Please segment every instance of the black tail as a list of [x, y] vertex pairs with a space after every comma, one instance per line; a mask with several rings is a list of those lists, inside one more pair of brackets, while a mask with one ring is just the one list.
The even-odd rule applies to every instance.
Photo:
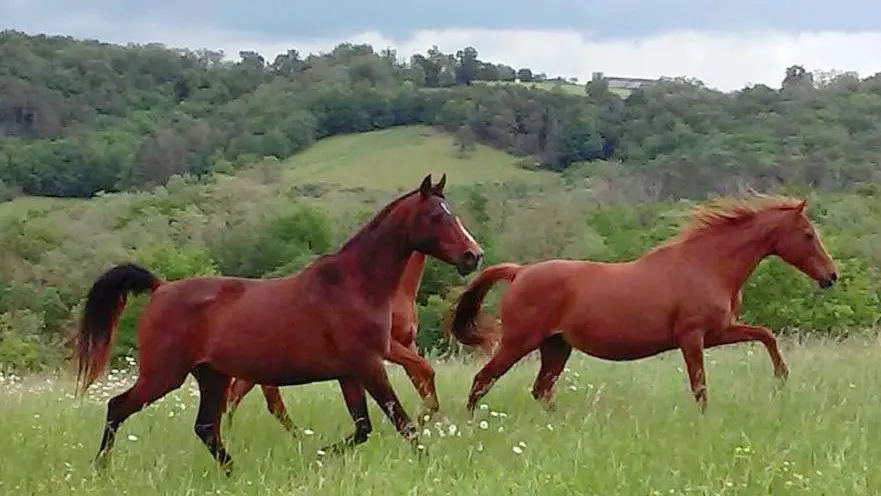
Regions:
[[110, 350], [118, 319], [125, 306], [128, 294], [138, 294], [156, 289], [163, 282], [147, 269], [135, 264], [127, 263], [110, 268], [94, 282], [89, 292], [76, 339], [76, 356], [78, 365], [77, 382], [77, 392], [82, 393], [101, 375], [109, 360]]

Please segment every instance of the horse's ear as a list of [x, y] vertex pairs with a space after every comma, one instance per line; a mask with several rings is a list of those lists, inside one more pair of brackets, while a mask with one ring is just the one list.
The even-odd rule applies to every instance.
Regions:
[[797, 211], [800, 212], [804, 212], [806, 208], [808, 199], [804, 199], [798, 204], [797, 209]]
[[446, 183], [446, 176], [445, 172], [442, 176], [442, 177], [438, 183], [433, 188], [435, 193], [439, 195], [442, 194]]
[[431, 176], [429, 173], [423, 180], [421, 184], [419, 189], [421, 194], [423, 198], [428, 198], [431, 194], [432, 185], [431, 184]]

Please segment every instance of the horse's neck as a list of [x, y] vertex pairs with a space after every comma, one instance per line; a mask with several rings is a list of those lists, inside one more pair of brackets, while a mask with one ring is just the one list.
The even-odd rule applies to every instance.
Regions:
[[356, 245], [347, 248], [338, 254], [341, 260], [345, 260], [348, 266], [346, 271], [350, 277], [358, 281], [359, 285], [367, 290], [365, 296], [369, 299], [377, 301], [390, 301], [399, 286], [407, 264], [413, 251], [404, 234], [396, 231], [390, 226], [380, 225], [367, 237]]
[[736, 292], [742, 287], [760, 262], [771, 254], [770, 230], [758, 228], [747, 230], [738, 230], [733, 227], [684, 243], [678, 247], [685, 253], [684, 261], [690, 266], [701, 266], [708, 267], [728, 289]]
[[411, 255], [404, 270], [398, 290], [398, 294], [414, 300], [423, 279], [424, 269], [426, 261], [426, 257], [423, 253], [414, 251]]

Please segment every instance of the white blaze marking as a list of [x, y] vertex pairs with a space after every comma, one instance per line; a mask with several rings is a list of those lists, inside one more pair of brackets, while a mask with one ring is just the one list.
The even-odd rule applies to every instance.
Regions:
[[452, 213], [445, 201], [441, 201], [440, 203], [441, 207], [444, 211], [446, 213], [450, 215], [452, 215]]
[[457, 217], [455, 217], [456, 223], [468, 241], [474, 244], [474, 245], [478, 245], [478, 244], [471, 234], [468, 231], [461, 222], [461, 220]]

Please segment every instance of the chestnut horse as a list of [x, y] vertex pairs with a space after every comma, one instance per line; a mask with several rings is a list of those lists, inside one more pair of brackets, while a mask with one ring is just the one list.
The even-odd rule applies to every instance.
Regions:
[[143, 268], [129, 263], [113, 267], [97, 279], [90, 290], [77, 338], [78, 392], [83, 393], [105, 369], [115, 329], [129, 293], [149, 292], [153, 295], [139, 321], [139, 375], [133, 387], [109, 401], [106, 422], [96, 462], [103, 466], [121, 422], [183, 384], [188, 373], [196, 378], [200, 391], [200, 403], [194, 431], [226, 473], [231, 474], [232, 460], [221, 441], [220, 422], [232, 376], [261, 384], [280, 386], [338, 380], [356, 432], [323, 450], [334, 453], [366, 441], [372, 430], [364, 390], [369, 393], [403, 436], [417, 448], [417, 431], [390, 384], [383, 361], [390, 347], [391, 301], [412, 252], [419, 251], [456, 267], [462, 276], [476, 270], [483, 256], [482, 249], [450, 210], [442, 194], [446, 175], [435, 186], [428, 175], [417, 189], [392, 201], [334, 254], [322, 256], [295, 275], [267, 280], [227, 277], [197, 277], [171, 282], [163, 281]]
[[[418, 326], [416, 298], [422, 280], [426, 259], [423, 253], [413, 252], [405, 268], [400, 283], [391, 301], [391, 339], [389, 352], [385, 359], [403, 367], [423, 401], [425, 411], [419, 415], [420, 419], [429, 420], [439, 409], [434, 377], [435, 373], [430, 363], [418, 353], [415, 342]], [[278, 387], [265, 385], [261, 386], [268, 410], [289, 432], [296, 433], [296, 428], [287, 411]], [[233, 416], [243, 398], [257, 384], [240, 378], [233, 378], [228, 391], [229, 411], [227, 418], [231, 426]]]
[[[608, 263], [555, 259], [524, 265], [505, 263], [486, 268], [468, 286], [456, 304], [450, 331], [463, 344], [484, 346], [501, 341], [489, 362], [475, 376], [467, 404], [470, 413], [495, 382], [523, 357], [536, 348], [540, 350], [541, 367], [532, 389], [533, 398], [553, 410], [553, 388], [574, 347], [589, 355], [611, 361], [637, 360], [679, 348], [686, 364], [691, 390], [702, 413], [707, 407], [707, 391], [704, 367], [704, 348], [749, 341], [760, 341], [766, 348], [777, 376], [784, 380], [789, 372], [779, 352], [776, 339], [768, 328], [738, 322], [742, 286], [761, 260], [774, 254], [818, 282], [821, 288], [829, 288], [837, 279], [837, 268], [805, 213], [806, 201], [758, 195], [748, 200], [720, 199], [694, 209], [691, 223], [676, 236], [637, 259], [628, 262]], [[472, 325], [488, 290], [500, 280], [511, 282], [500, 303], [501, 326], [494, 329]]]

